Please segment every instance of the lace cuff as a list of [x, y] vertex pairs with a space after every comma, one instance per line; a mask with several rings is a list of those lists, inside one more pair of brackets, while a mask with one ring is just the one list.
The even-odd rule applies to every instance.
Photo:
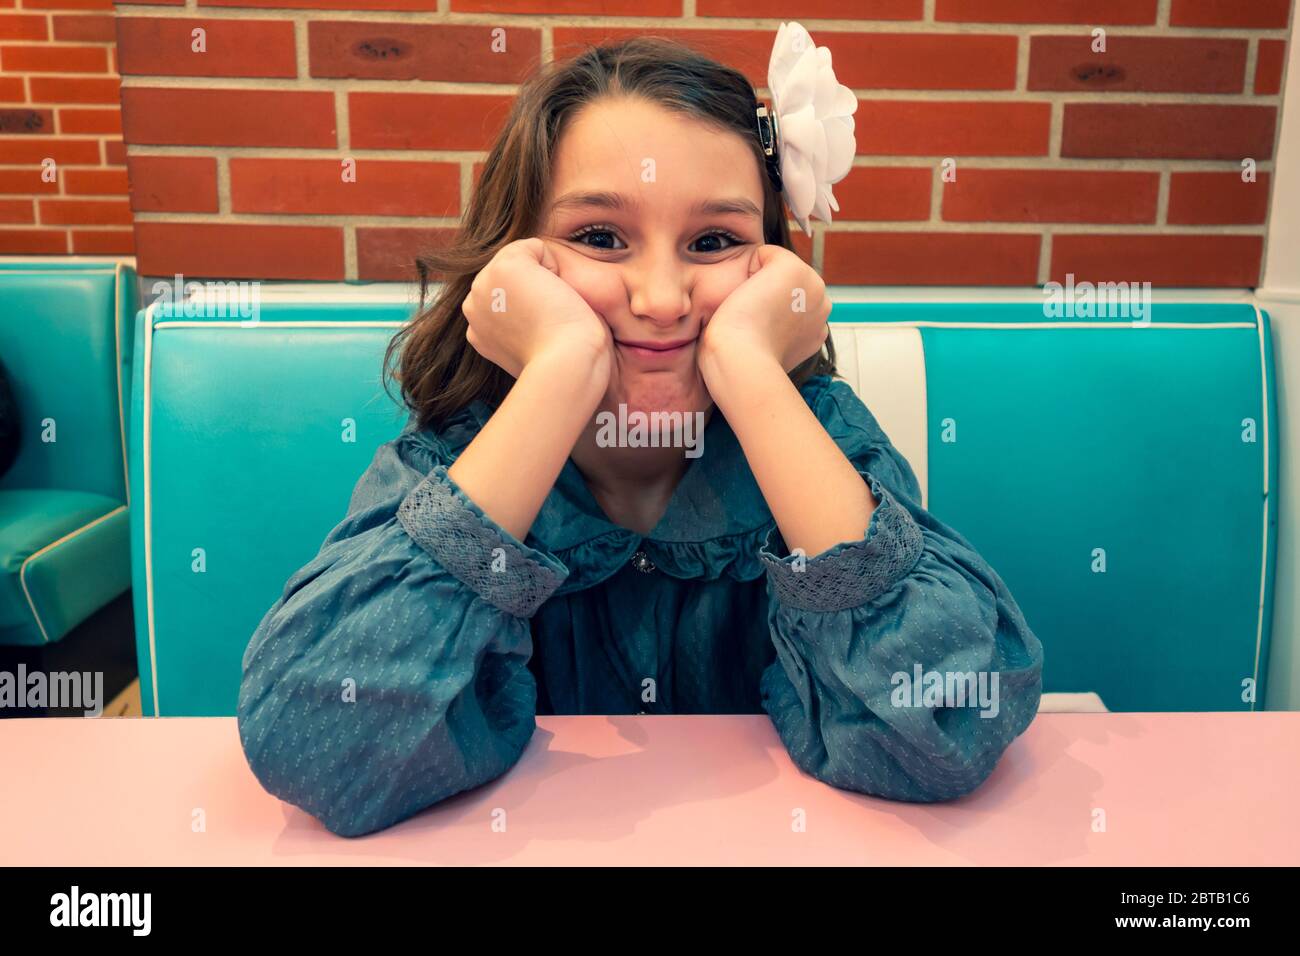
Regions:
[[568, 569], [554, 557], [525, 545], [487, 516], [450, 478], [445, 465], [437, 465], [409, 493], [398, 508], [397, 517], [409, 535], [443, 567], [482, 598], [508, 614], [529, 619], [568, 575]]
[[759, 554], [767, 569], [768, 579], [779, 602], [806, 610], [825, 612], [844, 610], [864, 605], [890, 590], [913, 569], [924, 548], [922, 532], [909, 512], [869, 472], [860, 472], [868, 482], [878, 503], [863, 539], [841, 543], [811, 558], [786, 554], [786, 547], [778, 528], [773, 528]]

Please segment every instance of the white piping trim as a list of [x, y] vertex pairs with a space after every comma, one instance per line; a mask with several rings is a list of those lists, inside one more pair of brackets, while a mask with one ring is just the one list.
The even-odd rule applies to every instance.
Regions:
[[118, 262], [135, 265], [135, 256], [93, 255], [68, 255], [56, 254], [54, 255], [20, 255], [0, 256], [0, 263], [13, 262], [33, 263], [38, 264], [47, 262], [67, 263], [65, 262], [102, 264], [109, 267]]
[[101, 269], [36, 269], [28, 270], [6, 269], [0, 270], [5, 276], [20, 275], [60, 275], [64, 276], [77, 275], [105, 275], [114, 274], [115, 270], [108, 268]]
[[155, 621], [153, 576], [152, 569], [151, 498], [151, 372], [153, 328], [151, 319], [155, 303], [151, 303], [146, 309], [143, 327], [144, 349], [142, 383], [142, 448], [143, 530], [146, 600], [146, 620], [148, 635], [154, 716], [160, 717]]
[[248, 326], [242, 321], [162, 321], [153, 326], [157, 329], [184, 328], [239, 328], [251, 331], [258, 328], [333, 328], [378, 327], [400, 328], [409, 323], [402, 321], [369, 321], [353, 320], [333, 322], [315, 321], [305, 321], [301, 322], [275, 320], [271, 321], [258, 321]]
[[32, 614], [36, 621], [44, 642], [48, 644], [50, 640], [28, 588], [25, 576], [28, 564], [52, 549], [126, 509], [127, 505], [121, 505], [111, 511], [88, 523], [69, 532], [60, 538], [35, 552], [23, 561], [19, 573], [20, 583]]
[[[827, 290], [833, 304], [880, 302], [913, 303], [1006, 304], [1043, 303], [1045, 299], [1044, 287], [1040, 285], [1022, 286], [875, 286], [828, 284]], [[1254, 290], [1249, 288], [1165, 287], [1152, 289], [1152, 302], [1158, 304], [1176, 304], [1250, 302]]]
[[1260, 586], [1258, 604], [1256, 649], [1253, 677], [1255, 693], [1251, 703], [1251, 712], [1255, 711], [1259, 700], [1258, 688], [1267, 581], [1269, 538], [1269, 454], [1270, 424], [1268, 416], [1268, 374], [1264, 336], [1264, 322], [1259, 305], [1255, 304], [1257, 319], [1261, 374], [1263, 434], [1263, 483], [1262, 546], [1260, 572]]
[[912, 320], [883, 322], [868, 320], [842, 319], [837, 321], [833, 320], [830, 324], [854, 327], [876, 327], [880, 328], [915, 327], [982, 329], [1065, 329], [1069, 328], [1086, 329], [1132, 329], [1136, 331], [1159, 329], [1220, 329], [1231, 328], [1254, 329], [1258, 323], [1246, 322], [1213, 322], [1197, 323], [1175, 322], [1153, 322], [1142, 325], [1134, 325], [1133, 321], [1111, 322], [954, 322], [930, 320]]
[[130, 506], [130, 485], [128, 465], [128, 449], [125, 422], [122, 381], [121, 342], [122, 334], [121, 297], [122, 272], [124, 267], [122, 263], [118, 263], [114, 270], [113, 297], [113, 333], [115, 349], [115, 369], [117, 385], [117, 401], [119, 412], [119, 428], [126, 503]]

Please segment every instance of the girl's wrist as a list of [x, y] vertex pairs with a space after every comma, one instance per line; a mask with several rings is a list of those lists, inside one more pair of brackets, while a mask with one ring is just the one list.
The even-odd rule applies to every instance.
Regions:
[[522, 370], [518, 381], [524, 380], [544, 382], [548, 396], [573, 408], [575, 412], [590, 407], [589, 411], [593, 413], [607, 389], [610, 375], [610, 359], [607, 347], [581, 342], [551, 344], [532, 356]]
[[698, 362], [701, 376], [712, 398], [725, 415], [730, 415], [737, 405], [745, 401], [745, 395], [758, 394], [771, 389], [783, 380], [788, 381], [788, 376], [777, 358], [763, 349], [735, 340], [724, 348], [711, 348], [700, 355]]

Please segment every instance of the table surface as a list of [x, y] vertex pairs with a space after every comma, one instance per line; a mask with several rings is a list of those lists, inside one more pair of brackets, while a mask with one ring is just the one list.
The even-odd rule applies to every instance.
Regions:
[[[234, 718], [35, 718], [0, 720], [0, 865], [636, 864], [954, 865], [1294, 865], [1300, 862], [1300, 712], [1040, 714], [977, 792], [944, 804], [908, 804], [837, 790], [795, 769], [766, 716], [617, 716], [543, 717], [521, 761], [502, 778], [439, 804], [392, 828], [361, 838], [336, 837], [309, 815], [265, 793], [244, 760]], [[194, 832], [195, 809], [203, 810], [204, 830]]]

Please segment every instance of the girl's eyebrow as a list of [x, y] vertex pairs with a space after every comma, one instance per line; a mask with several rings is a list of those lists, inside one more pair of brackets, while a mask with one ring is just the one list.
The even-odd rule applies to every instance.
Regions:
[[742, 197], [737, 198], [709, 200], [696, 203], [691, 210], [691, 214], [715, 214], [719, 215], [736, 214], [762, 219], [761, 210], [750, 200]]
[[[575, 207], [594, 207], [621, 210], [627, 210], [638, 205], [621, 194], [607, 191], [585, 191], [568, 193], [552, 202], [552, 210]], [[762, 219], [761, 211], [751, 200], [741, 197], [736, 198], [705, 200], [698, 202], [691, 207], [690, 214], [713, 214], [717, 215], [736, 214]]]

